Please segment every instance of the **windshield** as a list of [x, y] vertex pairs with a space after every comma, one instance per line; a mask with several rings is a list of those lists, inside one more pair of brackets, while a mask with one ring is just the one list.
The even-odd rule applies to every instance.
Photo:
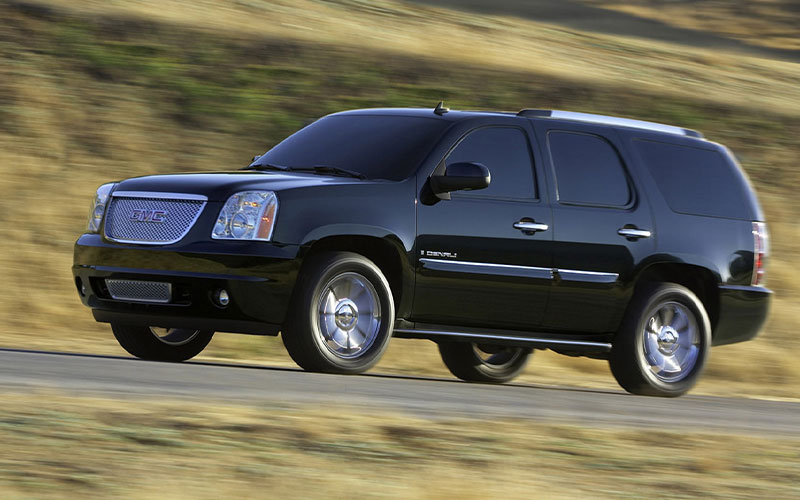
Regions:
[[354, 115], [327, 116], [294, 133], [259, 158], [253, 165], [276, 165], [293, 169], [307, 169], [313, 167], [333, 167], [357, 172], [370, 179], [404, 180], [413, 173], [450, 123], [436, 118], [390, 115]]

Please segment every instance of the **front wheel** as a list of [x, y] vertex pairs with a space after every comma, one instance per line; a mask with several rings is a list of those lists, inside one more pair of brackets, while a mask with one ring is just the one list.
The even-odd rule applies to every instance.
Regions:
[[711, 330], [709, 318], [703, 304], [691, 290], [674, 283], [651, 284], [638, 292], [631, 303], [623, 324], [614, 341], [609, 361], [612, 372], [619, 384], [626, 390], [634, 394], [668, 397], [680, 396], [693, 387], [702, 372], [706, 362], [711, 343]]
[[141, 359], [157, 361], [171, 361], [175, 362], [188, 360], [200, 353], [208, 344], [213, 337], [214, 331], [174, 328], [165, 328], [117, 324], [111, 323], [112, 331], [119, 343], [128, 353]]
[[368, 259], [358, 254], [347, 252], [327, 252], [310, 257], [299, 276], [287, 319], [282, 329], [281, 335], [286, 349], [295, 362], [305, 370], [332, 373], [355, 374], [364, 372], [376, 364], [387, 347], [392, 334], [394, 319], [394, 304], [390, 286], [380, 269]]
[[531, 354], [531, 350], [529, 348], [482, 344], [467, 342], [440, 342], [438, 346], [442, 360], [452, 374], [462, 380], [471, 382], [502, 383], [510, 381], [522, 372]]

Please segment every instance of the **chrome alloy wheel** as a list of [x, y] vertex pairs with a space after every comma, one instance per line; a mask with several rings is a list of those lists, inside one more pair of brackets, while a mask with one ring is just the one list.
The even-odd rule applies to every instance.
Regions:
[[643, 332], [643, 348], [645, 361], [649, 366], [651, 373], [659, 380], [667, 383], [680, 381], [691, 373], [699, 357], [701, 341], [698, 324], [694, 315], [687, 306], [677, 302], [669, 301], [661, 304], [651, 312]]
[[523, 355], [524, 351], [522, 348], [514, 347], [491, 345], [472, 343], [473, 351], [482, 364], [500, 369], [508, 367], [512, 365]]
[[340, 358], [347, 359], [358, 357], [368, 350], [376, 340], [381, 326], [381, 309], [377, 291], [368, 279], [355, 272], [345, 272], [334, 277], [325, 284], [319, 296], [315, 318], [314, 330], [331, 353]]
[[162, 343], [172, 346], [181, 346], [187, 344], [200, 334], [200, 330], [196, 330], [176, 328], [149, 327], [150, 332]]

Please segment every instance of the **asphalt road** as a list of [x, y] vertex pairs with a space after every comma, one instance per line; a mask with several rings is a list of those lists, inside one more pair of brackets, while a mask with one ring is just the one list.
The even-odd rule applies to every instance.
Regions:
[[183, 398], [241, 404], [266, 405], [341, 405], [365, 411], [399, 411], [429, 418], [490, 418], [505, 417], [574, 423], [583, 425], [667, 429], [697, 429], [748, 434], [797, 435], [800, 430], [800, 403], [688, 395], [677, 399], [668, 399], [633, 396], [621, 392], [511, 384], [500, 386], [469, 384], [453, 380], [373, 374], [358, 376], [345, 376], [307, 373], [299, 370], [266, 366], [199, 362], [177, 364], [149, 362], [123, 357], [0, 349], [0, 389], [7, 391], [59, 390], [71, 394], [112, 397]]

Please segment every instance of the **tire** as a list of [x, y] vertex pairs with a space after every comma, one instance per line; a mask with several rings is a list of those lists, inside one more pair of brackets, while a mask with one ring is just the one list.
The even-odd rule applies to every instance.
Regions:
[[394, 323], [394, 305], [392, 293], [388, 282], [381, 271], [373, 262], [358, 254], [347, 252], [325, 252], [308, 258], [298, 278], [287, 318], [281, 333], [284, 345], [292, 358], [299, 366], [308, 371], [345, 374], [363, 373], [376, 364], [388, 346]]
[[440, 342], [438, 346], [442, 360], [451, 373], [459, 379], [470, 382], [497, 383], [508, 382], [520, 374], [526, 365], [532, 351], [526, 348], [479, 344], [467, 342]]
[[171, 328], [161, 328], [131, 325], [117, 324], [111, 324], [112, 331], [119, 344], [129, 353], [134, 356], [145, 360], [178, 362], [190, 359], [200, 353], [208, 344], [213, 337], [214, 331]]
[[646, 286], [637, 293], [630, 305], [622, 326], [615, 339], [609, 359], [611, 371], [622, 388], [633, 394], [666, 397], [677, 397], [689, 391], [699, 379], [707, 360], [711, 343], [711, 330], [709, 318], [703, 304], [691, 290], [675, 283], [661, 283]]

